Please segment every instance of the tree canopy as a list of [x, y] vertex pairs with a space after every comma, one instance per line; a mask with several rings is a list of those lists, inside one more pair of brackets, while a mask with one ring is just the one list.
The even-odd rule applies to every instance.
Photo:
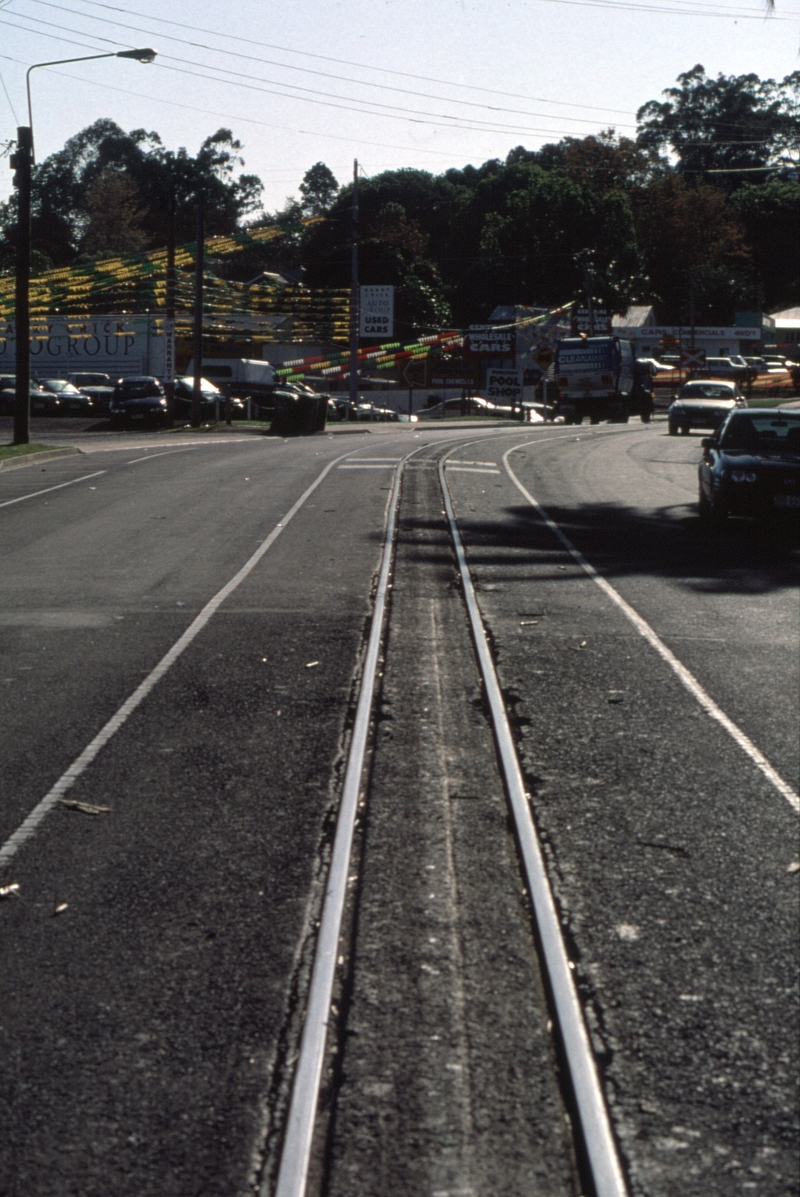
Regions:
[[[391, 170], [359, 181], [361, 282], [394, 284], [399, 336], [483, 321], [498, 304], [554, 306], [583, 293], [580, 260], [591, 260], [596, 300], [619, 312], [631, 303], [654, 303], [663, 322], [686, 321], [692, 292], [697, 319], [729, 324], [735, 310], [792, 306], [800, 302], [800, 185], [797, 154], [800, 130], [800, 71], [778, 82], [749, 75], [710, 78], [699, 64], [639, 110], [637, 137], [618, 137], [612, 128], [584, 138], [569, 137], [533, 150], [518, 145], [506, 157], [434, 174], [418, 169]], [[229, 234], [249, 224], [280, 224], [290, 230], [265, 246], [218, 264], [221, 275], [246, 282], [265, 270], [291, 272], [313, 287], [348, 287], [350, 280], [352, 183], [342, 188], [324, 161], [309, 166], [299, 184], [299, 196], [271, 215], [260, 210], [262, 186], [258, 177], [243, 172], [242, 144], [225, 128], [206, 138], [196, 153], [167, 151], [156, 132], [124, 131], [111, 121], [101, 119], [69, 140], [66, 145], [35, 168], [33, 182], [34, 269], [165, 245], [169, 197], [174, 197], [177, 241], [193, 241], [196, 193], [204, 188], [207, 232]], [[0, 269], [11, 267], [14, 199], [0, 208]], [[304, 230], [297, 222], [308, 215], [323, 218]]]

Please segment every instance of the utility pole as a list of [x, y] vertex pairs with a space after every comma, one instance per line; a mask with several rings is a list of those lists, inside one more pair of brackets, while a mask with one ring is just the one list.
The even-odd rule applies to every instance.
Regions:
[[204, 190], [202, 186], [198, 189], [197, 197], [196, 252], [194, 302], [193, 355], [193, 381], [191, 425], [196, 428], [200, 426], [201, 420], [202, 341], [203, 325], [203, 286], [204, 264], [204, 215], [205, 201]]
[[583, 251], [579, 256], [580, 265], [582, 269], [587, 300], [587, 306], [589, 326], [589, 336], [594, 336], [594, 324], [593, 301], [592, 295], [593, 287], [593, 274], [590, 263], [588, 251]]
[[176, 239], [175, 220], [175, 201], [174, 182], [172, 182], [168, 204], [167, 254], [166, 267], [166, 315], [164, 328], [165, 342], [165, 387], [168, 406], [168, 421], [171, 426], [174, 421], [175, 415], [175, 246]]
[[31, 194], [32, 128], [23, 126], [17, 128], [17, 148], [10, 163], [15, 169], [14, 182], [17, 189], [17, 229], [15, 295], [15, 335], [16, 347], [14, 429], [13, 444], [29, 444], [30, 380], [30, 315], [29, 300], [31, 233]]
[[359, 231], [358, 226], [358, 162], [356, 158], [354, 166], [352, 224], [351, 286], [350, 307], [350, 361], [348, 418], [352, 418], [358, 401], [358, 357], [360, 318], [360, 296], [358, 274]]
[[694, 270], [690, 269], [689, 275], [690, 293], [690, 308], [691, 348], [695, 349], [695, 287]]

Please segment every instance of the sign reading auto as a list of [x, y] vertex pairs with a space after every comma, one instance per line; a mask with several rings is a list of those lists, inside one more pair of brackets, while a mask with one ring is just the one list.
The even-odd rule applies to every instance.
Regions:
[[509, 327], [486, 325], [475, 325], [468, 327], [467, 350], [470, 355], [494, 358], [515, 358], [516, 344], [516, 335], [514, 327]]
[[385, 286], [360, 286], [360, 337], [390, 338], [394, 335], [393, 318], [394, 286]]

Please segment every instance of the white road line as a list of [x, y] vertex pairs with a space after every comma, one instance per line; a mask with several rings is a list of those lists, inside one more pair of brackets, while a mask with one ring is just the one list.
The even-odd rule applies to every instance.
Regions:
[[497, 468], [491, 468], [461, 465], [448, 465], [448, 473], [457, 472], [465, 472], [479, 474], [499, 474], [502, 472]]
[[456, 555], [476, 653], [491, 714], [500, 763], [516, 829], [561, 1037], [580, 1123], [580, 1127], [597, 1197], [625, 1197], [627, 1192], [581, 1003], [575, 985], [573, 967], [567, 953], [522, 773], [516, 752], [499, 681], [493, 661], [447, 484], [444, 463], [441, 459], [439, 466], [440, 483]]
[[193, 447], [187, 447], [148, 454], [142, 457], [128, 461], [128, 465], [151, 460], [158, 457], [191, 451]]
[[[390, 497], [382, 560], [341, 800], [337, 817], [336, 831], [327, 881], [298, 1060], [295, 1073], [275, 1197], [301, 1197], [305, 1192], [325, 1049], [352, 845], [378, 663], [395, 532], [402, 466], [397, 466]], [[269, 1181], [261, 1188], [261, 1197], [269, 1197]]]
[[0, 870], [7, 865], [21, 847], [35, 832], [49, 813], [92, 763], [104, 747], [138, 707], [206, 625], [220, 606], [252, 571], [295, 515], [332, 469], [342, 459], [341, 455], [328, 464], [294, 504], [232, 579], [213, 596], [166, 654], [50, 789], [0, 849]]
[[493, 461], [485, 461], [457, 459], [447, 460], [445, 464], [448, 469], [460, 466], [470, 466], [497, 467], [497, 462]]
[[383, 469], [392, 468], [394, 463], [387, 462], [382, 464], [352, 463], [341, 465], [337, 468], [340, 470], [345, 470], [352, 469], [357, 470], [361, 469], [365, 470], [372, 469]]
[[359, 462], [374, 463], [387, 463], [396, 464], [400, 462], [403, 458], [395, 457], [380, 457], [374, 456], [372, 457], [360, 457], [354, 460]]
[[775, 769], [764, 755], [741, 729], [725, 713], [703, 688], [694, 676], [668, 648], [649, 624], [585, 558], [522, 483], [513, 471], [508, 461], [510, 453], [525, 448], [532, 442], [509, 449], [503, 456], [503, 462], [510, 479], [564, 546], [576, 562], [623, 613], [642, 636], [668, 665], [709, 716], [719, 723], [795, 810], [800, 811], [800, 797]]
[[0, 508], [12, 505], [66, 487], [97, 477], [107, 472], [106, 470], [102, 470], [81, 477], [34, 492], [9, 500], [0, 503]]

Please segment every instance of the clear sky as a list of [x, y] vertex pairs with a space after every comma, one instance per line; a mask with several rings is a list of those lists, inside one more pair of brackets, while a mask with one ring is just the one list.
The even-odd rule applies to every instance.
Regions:
[[[673, 84], [678, 74], [702, 62], [707, 72], [781, 78], [800, 68], [800, 5], [797, 0], [778, 0], [770, 18], [757, 0], [537, 0], [169, 0], [107, 0], [0, 0], [0, 150], [26, 119], [25, 68], [36, 62], [148, 45], [159, 51], [153, 66], [115, 59], [37, 70], [32, 77], [34, 132], [39, 161], [97, 118], [110, 117], [125, 129], [157, 130], [166, 146], [195, 152], [205, 137], [225, 125], [244, 143], [245, 168], [263, 178], [265, 209], [273, 211], [294, 194], [307, 167], [322, 159], [345, 182], [357, 157], [368, 175], [390, 168], [418, 167], [436, 171], [502, 157], [517, 144], [532, 149], [568, 134], [580, 136], [609, 127], [633, 134], [636, 108]], [[0, 160], [0, 199], [11, 191], [8, 157]]]

